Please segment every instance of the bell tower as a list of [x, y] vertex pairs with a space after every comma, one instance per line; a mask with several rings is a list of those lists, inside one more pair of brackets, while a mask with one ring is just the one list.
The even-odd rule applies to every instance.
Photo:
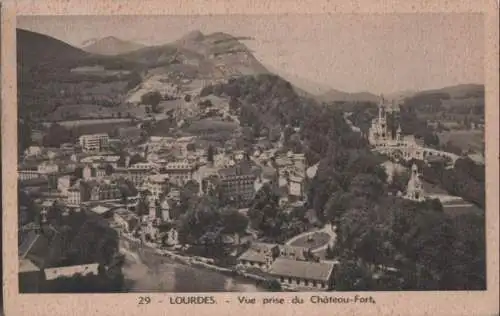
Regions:
[[387, 138], [387, 110], [385, 104], [385, 100], [382, 94], [381, 99], [381, 101], [379, 105], [378, 122], [379, 128], [379, 137], [380, 135], [382, 141], [385, 141]]
[[403, 140], [402, 134], [402, 130], [400, 125], [398, 125], [398, 128], [396, 132], [396, 139], [399, 143], [400, 142]]
[[413, 164], [411, 169], [411, 173], [407, 188], [407, 192], [406, 193], [405, 198], [416, 201], [422, 201], [425, 199], [423, 187], [418, 170], [417, 164]]

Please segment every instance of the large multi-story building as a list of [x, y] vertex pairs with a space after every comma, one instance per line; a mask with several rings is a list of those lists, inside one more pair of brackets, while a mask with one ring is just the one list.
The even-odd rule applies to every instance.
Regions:
[[135, 187], [139, 188], [143, 186], [145, 179], [151, 174], [152, 168], [151, 164], [147, 163], [138, 163], [140, 164], [135, 164], [126, 168], [116, 168], [114, 171], [114, 175], [123, 177], [129, 180], [133, 183]]
[[104, 166], [109, 165], [113, 167], [113, 168], [117, 168], [120, 157], [118, 156], [87, 156], [89, 157], [85, 157], [80, 160], [80, 163], [96, 165]]
[[109, 135], [104, 133], [100, 133], [102, 134], [89, 134], [80, 136], [79, 139], [80, 146], [81, 146], [83, 151], [88, 152], [97, 152], [102, 151], [102, 150], [107, 148], [109, 141]]
[[67, 190], [67, 203], [70, 205], [79, 205], [85, 202], [93, 201], [97, 201], [118, 200], [122, 198], [122, 194], [120, 189], [117, 183], [112, 181], [106, 180], [99, 180], [101, 181], [94, 180], [86, 181], [80, 180], [75, 183], [72, 187]]
[[106, 170], [104, 167], [96, 165], [94, 166], [90, 165], [87, 165], [83, 168], [82, 172], [82, 176], [84, 180], [90, 179], [93, 178], [101, 178], [105, 176], [106, 176]]
[[79, 180], [72, 186], [67, 190], [67, 204], [71, 206], [77, 206], [86, 201], [90, 198], [88, 192], [87, 187], [83, 181]]
[[196, 169], [195, 165], [192, 164], [187, 161], [171, 162], [167, 163], [163, 169], [163, 172], [169, 176], [171, 182], [177, 185], [182, 186], [188, 182], [188, 181], [192, 180]]
[[89, 181], [88, 183], [90, 190], [90, 201], [94, 201], [113, 200], [122, 198], [121, 192], [117, 184], [113, 182], [109, 181]]
[[256, 176], [251, 171], [251, 169], [244, 164], [238, 164], [236, 166], [219, 170], [217, 183], [222, 198], [227, 201], [236, 201], [243, 205], [244, 205], [254, 198], [255, 190], [254, 182], [255, 184]]

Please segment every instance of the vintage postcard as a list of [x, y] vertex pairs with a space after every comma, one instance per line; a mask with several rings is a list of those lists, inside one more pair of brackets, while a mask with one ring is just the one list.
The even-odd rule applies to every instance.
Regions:
[[282, 2], [259, 4], [250, 1], [174, 2], [51, 1], [10, 3], [2, 10], [2, 114], [3, 174], [4, 300], [7, 315], [121, 315], [196, 314], [200, 315], [288, 313], [326, 315], [498, 315], [498, 8], [494, 1], [403, 4], [367, 1], [356, 5], [335, 5], [325, 2]]

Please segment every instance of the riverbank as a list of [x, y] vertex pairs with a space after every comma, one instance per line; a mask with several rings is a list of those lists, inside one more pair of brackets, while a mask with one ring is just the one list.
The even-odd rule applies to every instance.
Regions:
[[124, 267], [124, 276], [128, 279], [126, 283], [129, 291], [151, 291], [174, 292], [262, 292], [268, 291], [266, 284], [268, 280], [263, 277], [206, 263], [187, 256], [180, 255], [168, 250], [159, 249], [147, 244], [141, 244], [139, 240], [125, 238], [121, 243], [120, 251], [126, 255], [126, 263]]

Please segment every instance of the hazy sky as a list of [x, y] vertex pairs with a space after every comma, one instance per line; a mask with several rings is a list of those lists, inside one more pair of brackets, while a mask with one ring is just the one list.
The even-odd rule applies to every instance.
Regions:
[[462, 83], [483, 83], [484, 26], [482, 14], [420, 14], [371, 14], [355, 15], [339, 14], [303, 15], [266, 15], [252, 16], [238, 15], [192, 16], [34, 16], [17, 18], [18, 27], [49, 35], [77, 46], [87, 39], [113, 36], [150, 45], [168, 43], [193, 30], [199, 30], [205, 33], [222, 31], [237, 36], [252, 36], [254, 40], [245, 42], [263, 64], [290, 76], [295, 76], [340, 90], [352, 92], [367, 91], [378, 93], [388, 93], [403, 90], [414, 90], [436, 88]]

